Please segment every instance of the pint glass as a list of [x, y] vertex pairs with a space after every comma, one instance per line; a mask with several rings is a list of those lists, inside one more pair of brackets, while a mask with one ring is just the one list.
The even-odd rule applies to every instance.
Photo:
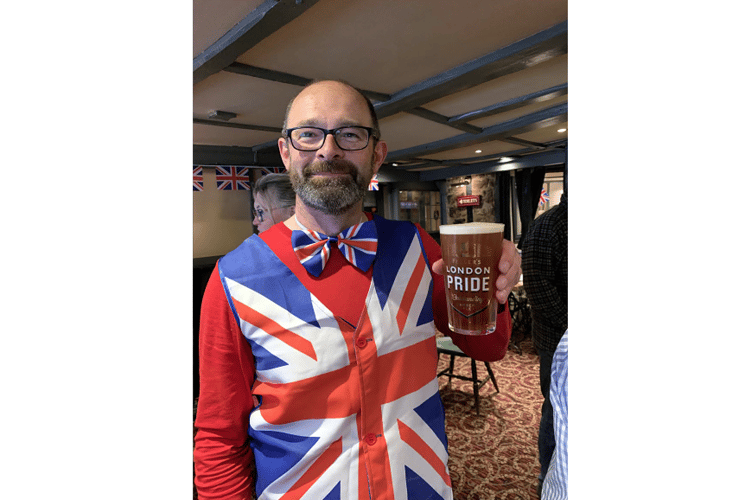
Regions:
[[504, 224], [479, 222], [440, 226], [442, 257], [444, 261], [444, 277], [449, 323], [449, 328], [454, 332], [467, 335], [484, 335], [494, 332], [496, 327], [497, 303], [495, 296], [496, 287], [495, 283], [499, 275], [498, 264], [501, 259]]

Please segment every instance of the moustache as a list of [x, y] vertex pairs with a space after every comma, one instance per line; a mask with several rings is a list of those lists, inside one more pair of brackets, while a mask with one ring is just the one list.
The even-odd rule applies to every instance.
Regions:
[[358, 173], [357, 169], [352, 162], [345, 160], [333, 160], [329, 161], [316, 161], [312, 162], [304, 168], [302, 173], [306, 178], [321, 173], [326, 173], [347, 174], [351, 175], [353, 179], [357, 179]]

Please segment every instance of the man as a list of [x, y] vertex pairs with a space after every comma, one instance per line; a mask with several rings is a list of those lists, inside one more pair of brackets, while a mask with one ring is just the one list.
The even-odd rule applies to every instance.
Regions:
[[[297, 195], [295, 216], [250, 239], [220, 260], [207, 287], [202, 306], [199, 363], [201, 381], [195, 453], [198, 498], [246, 499], [251, 497], [253, 450], [257, 498], [375, 499], [452, 498], [443, 410], [438, 392], [435, 327], [447, 331], [446, 307], [441, 276], [443, 269], [439, 246], [420, 228], [411, 222], [387, 220], [363, 213], [363, 198], [370, 180], [387, 155], [372, 104], [357, 90], [343, 82], [321, 81], [305, 87], [289, 104], [279, 149]], [[506, 351], [511, 326], [507, 310], [501, 313], [496, 333], [469, 339], [450, 333], [459, 347], [481, 360], [501, 359]], [[512, 243], [505, 240], [496, 297], [503, 304], [520, 274], [519, 257]]]
[[254, 206], [254, 216], [253, 223], [260, 233], [268, 229], [278, 222], [285, 220], [294, 214], [295, 200], [295, 195], [288, 173], [273, 173], [262, 176], [253, 186]]
[[568, 258], [567, 194], [565, 187], [560, 203], [534, 220], [522, 245], [522, 265], [524, 276], [524, 287], [530, 304], [532, 316], [532, 333], [534, 345], [540, 357], [540, 385], [544, 400], [542, 407], [538, 441], [541, 472], [539, 477], [538, 494], [540, 495], [545, 476], [548, 470], [555, 444], [553, 411], [550, 398], [551, 368], [554, 353], [568, 325], [567, 312], [567, 264]]

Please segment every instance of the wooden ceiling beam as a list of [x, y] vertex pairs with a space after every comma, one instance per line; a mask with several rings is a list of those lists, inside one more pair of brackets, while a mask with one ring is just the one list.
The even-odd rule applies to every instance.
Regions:
[[567, 121], [568, 103], [563, 103], [533, 113], [484, 128], [482, 133], [478, 134], [468, 133], [437, 141], [392, 152], [387, 155], [386, 162], [392, 162], [417, 156], [424, 156], [495, 140], [500, 140], [543, 127]]
[[529, 68], [563, 54], [567, 53], [568, 22], [567, 21], [505, 47], [441, 73], [393, 94], [389, 100], [375, 105], [378, 117], [383, 118], [409, 109], [416, 108], [437, 99], [524, 69]]
[[318, 2], [318, 0], [266, 0], [193, 60], [193, 80], [195, 84], [224, 69], [234, 62], [237, 58], [267, 37], [302, 14], [309, 8]]
[[221, 121], [194, 118], [192, 123], [207, 125], [224, 127], [260, 131], [272, 132], [279, 133], [281, 129], [278, 127], [274, 127], [258, 125], [226, 122], [219, 122]]
[[509, 111], [535, 103], [544, 102], [567, 94], [568, 90], [568, 85], [567, 83], [522, 96], [513, 98], [487, 107], [453, 116], [449, 118], [449, 123], [466, 123], [470, 121]]
[[231, 146], [203, 145], [197, 145], [193, 144], [193, 165], [239, 165], [250, 166], [254, 165], [271, 166], [284, 166], [278, 151], [258, 151], [251, 147]]

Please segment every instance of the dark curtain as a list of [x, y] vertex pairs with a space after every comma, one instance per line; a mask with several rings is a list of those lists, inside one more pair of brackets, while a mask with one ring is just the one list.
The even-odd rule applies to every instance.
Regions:
[[513, 241], [513, 236], [512, 214], [510, 209], [509, 198], [512, 193], [511, 173], [505, 170], [504, 172], [500, 172], [497, 178], [497, 188], [499, 193], [500, 213], [500, 222], [504, 224], [505, 239]]
[[532, 168], [524, 168], [515, 171], [515, 185], [517, 192], [521, 223], [521, 237], [517, 248], [521, 248], [526, 236], [528, 229], [534, 218], [540, 199], [540, 195], [546, 171], [545, 167], [536, 167]]

